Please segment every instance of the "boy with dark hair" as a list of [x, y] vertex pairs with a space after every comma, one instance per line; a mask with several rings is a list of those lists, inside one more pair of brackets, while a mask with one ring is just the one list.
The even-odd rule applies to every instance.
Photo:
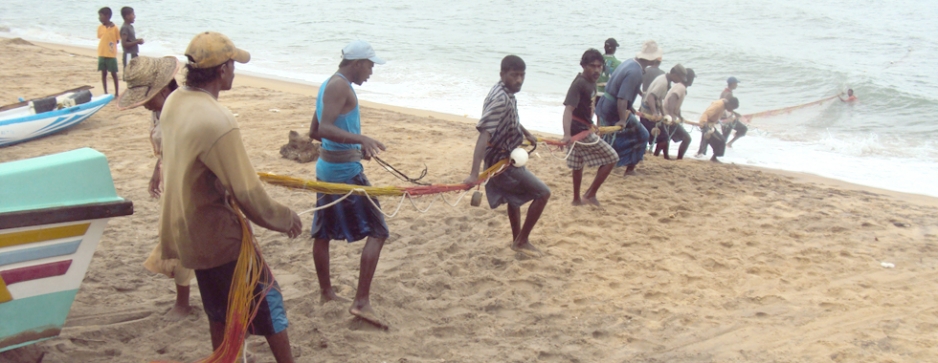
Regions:
[[[567, 166], [573, 169], [573, 206], [583, 205], [580, 194], [580, 188], [584, 166], [599, 167], [597, 174], [592, 184], [583, 196], [587, 203], [599, 206], [596, 194], [599, 188], [611, 172], [618, 160], [618, 155], [612, 147], [592, 132], [595, 127], [593, 123], [593, 97], [596, 87], [596, 82], [604, 66], [604, 58], [597, 49], [589, 49], [583, 55], [580, 62], [583, 72], [577, 75], [569, 88], [564, 102], [565, 108], [563, 115], [564, 136], [562, 140], [568, 148], [572, 148], [567, 156]], [[570, 139], [575, 136], [581, 133], [588, 133], [577, 142]]]
[[115, 87], [115, 98], [119, 95], [118, 77], [117, 75], [118, 69], [116, 57], [117, 53], [116, 45], [120, 42], [120, 36], [117, 27], [111, 20], [112, 12], [109, 7], [104, 7], [98, 10], [100, 24], [97, 30], [97, 37], [100, 39], [97, 51], [98, 57], [98, 70], [102, 72], [102, 80], [104, 93], [107, 93], [107, 73], [111, 72]]
[[[469, 176], [464, 182], [473, 183], [478, 180], [480, 163], [483, 159], [485, 168], [507, 158], [513, 150], [521, 145], [524, 139], [536, 144], [536, 138], [522, 126], [519, 120], [516, 100], [514, 94], [520, 91], [525, 77], [525, 63], [519, 56], [508, 55], [501, 62], [500, 81], [493, 87], [485, 99], [483, 113], [476, 127], [479, 132]], [[484, 186], [490, 207], [494, 209], [504, 203], [508, 203], [508, 215], [513, 237], [511, 249], [523, 253], [538, 256], [540, 252], [529, 240], [529, 235], [542, 213], [550, 197], [550, 189], [525, 167], [507, 166], [505, 170], [488, 181]], [[532, 200], [523, 226], [521, 222], [520, 206]]]
[[605, 41], [604, 46], [605, 54], [603, 55], [604, 61], [604, 68], [597, 82], [597, 97], [601, 97], [605, 90], [605, 85], [608, 81], [611, 75], [621, 62], [615, 57], [615, 53], [619, 45], [615, 38], [609, 38]]
[[122, 62], [125, 69], [127, 68], [128, 56], [135, 58], [138, 56], [139, 48], [138, 46], [144, 44], [144, 40], [135, 37], [135, 29], [133, 25], [135, 21], [135, 14], [133, 8], [125, 6], [126, 7], [121, 8], [121, 14], [124, 22], [120, 30], [120, 35], [123, 51]]

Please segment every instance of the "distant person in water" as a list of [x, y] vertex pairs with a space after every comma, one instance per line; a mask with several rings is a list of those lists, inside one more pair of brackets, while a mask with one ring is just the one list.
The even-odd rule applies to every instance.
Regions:
[[857, 100], [857, 98], [854, 94], [853, 90], [852, 89], [848, 89], [846, 95], [849, 97], [845, 98], [842, 97], [843, 93], [842, 93], [837, 97], [842, 101], [847, 103], [851, 103]]
[[733, 91], [737, 88], [739, 81], [736, 77], [731, 76], [727, 80], [727, 87], [723, 91], [720, 96], [721, 99], [728, 99], [733, 96]]

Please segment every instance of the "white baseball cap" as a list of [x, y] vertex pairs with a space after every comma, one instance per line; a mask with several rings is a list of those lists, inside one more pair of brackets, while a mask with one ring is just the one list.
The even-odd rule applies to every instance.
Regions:
[[382, 59], [377, 57], [375, 51], [367, 42], [360, 40], [354, 40], [343, 48], [342, 53], [343, 59], [352, 60], [367, 59], [377, 64], [385, 64], [386, 62]]

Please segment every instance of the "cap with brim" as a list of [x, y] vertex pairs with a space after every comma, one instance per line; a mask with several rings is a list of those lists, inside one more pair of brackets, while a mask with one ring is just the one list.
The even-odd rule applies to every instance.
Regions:
[[367, 42], [360, 40], [355, 40], [344, 47], [342, 51], [342, 58], [348, 60], [354, 60], [367, 59], [377, 64], [385, 64], [386, 61], [376, 56], [374, 49]]
[[605, 46], [607, 46], [618, 47], [619, 45], [616, 40], [617, 39], [612, 38], [608, 38], [605, 42]]
[[195, 36], [189, 44], [184, 54], [189, 58], [189, 65], [195, 68], [203, 69], [218, 66], [230, 60], [234, 60], [240, 63], [246, 63], [250, 61], [250, 55], [247, 51], [237, 48], [229, 38], [221, 33], [206, 31]]
[[650, 60], [655, 60], [663, 56], [663, 51], [658, 47], [657, 43], [653, 40], [647, 40], [643, 45], [641, 51], [637, 53], [636, 58], [641, 59]]
[[124, 72], [123, 77], [127, 89], [122, 92], [118, 100], [118, 108], [122, 110], [134, 108], [143, 105], [164, 88], [172, 81], [181, 67], [181, 63], [173, 56], [158, 58], [140, 56], [131, 60]]
[[740, 83], [738, 79], [735, 77], [729, 77], [727, 81], [728, 84], [739, 83]]

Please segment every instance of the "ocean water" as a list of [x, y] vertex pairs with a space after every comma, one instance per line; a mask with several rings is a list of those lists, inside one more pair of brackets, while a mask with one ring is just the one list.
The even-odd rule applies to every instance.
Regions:
[[[605, 38], [615, 37], [621, 45], [616, 54], [620, 60], [632, 58], [646, 39], [655, 39], [664, 51], [664, 70], [679, 62], [694, 69], [698, 76], [683, 106], [685, 116], [698, 116], [723, 90], [727, 76], [735, 76], [742, 81], [735, 92], [744, 114], [804, 104], [853, 88], [861, 101], [848, 105], [836, 100], [783, 115], [753, 120], [749, 135], [733, 144], [723, 161], [810, 173], [890, 190], [938, 196], [938, 71], [938, 3], [915, 1], [753, 1], [643, 2], [534, 0], [504, 1], [491, 0], [342, 2], [320, 0], [263, 2], [235, 0], [219, 1], [150, 0], [113, 4], [114, 22], [120, 25], [119, 6], [135, 7], [137, 36], [146, 39], [140, 53], [153, 56], [181, 55], [192, 36], [203, 30], [221, 31], [252, 53], [252, 61], [238, 69], [318, 84], [336, 70], [343, 45], [358, 38], [370, 42], [388, 64], [376, 67], [373, 77], [358, 91], [361, 99], [478, 118], [485, 95], [498, 78], [500, 58], [508, 54], [520, 55], [527, 63], [527, 78], [518, 99], [522, 123], [532, 130], [560, 133], [564, 93], [579, 70], [579, 58], [587, 48], [601, 49]], [[97, 8], [102, 4], [59, 0], [44, 1], [6, 0], [0, 3], [0, 36], [96, 47]], [[699, 132], [691, 131], [695, 139], [689, 155], [695, 150]]]

